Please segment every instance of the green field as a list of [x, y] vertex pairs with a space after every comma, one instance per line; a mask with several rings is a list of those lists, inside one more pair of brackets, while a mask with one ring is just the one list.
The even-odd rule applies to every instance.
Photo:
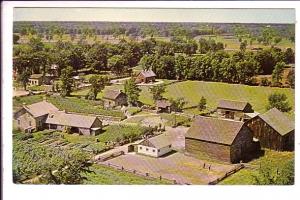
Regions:
[[[237, 38], [225, 38], [222, 36], [211, 36], [206, 35], [202, 36], [197, 36], [196, 39], [197, 41], [201, 37], [205, 39], [209, 39], [209, 38], [213, 39], [217, 42], [220, 42], [227, 46], [226, 47], [225, 49], [239, 50], [240, 48], [240, 43]], [[295, 44], [285, 38], [283, 38], [281, 42], [274, 46], [281, 48], [282, 49], [290, 48], [295, 49]], [[256, 41], [253, 42], [251, 46], [249, 43], [250, 43], [250, 40], [245, 38], [244, 40], [247, 40], [248, 46], [247, 44], [247, 49], [249, 50], [252, 48], [268, 48], [271, 46], [269, 45], [265, 46], [267, 45], [260, 44]]]
[[86, 174], [82, 174], [88, 179], [84, 181], [84, 184], [96, 184], [117, 185], [162, 185], [171, 184], [170, 182], [156, 179], [154, 180], [146, 179], [143, 177], [138, 176], [128, 172], [124, 172], [104, 166], [100, 166], [100, 165], [95, 164], [89, 169], [94, 172]]
[[[221, 185], [251, 185], [256, 184], [254, 177], [256, 174], [257, 176], [258, 170], [256, 169], [249, 169], [243, 168], [245, 169], [242, 169], [236, 173], [230, 176], [219, 183]], [[264, 156], [254, 160], [250, 161], [249, 164], [251, 164], [255, 166], [259, 166], [261, 162], [268, 160], [271, 160], [276, 163], [276, 166], [280, 166], [282, 163], [282, 161], [294, 160], [294, 152], [278, 152], [270, 150], [265, 150], [265, 154]]]
[[[219, 100], [224, 99], [243, 101], [248, 101], [253, 107], [255, 111], [262, 113], [266, 111], [266, 106], [268, 103], [268, 97], [271, 93], [278, 92], [286, 94], [289, 102], [293, 109], [289, 114], [293, 117], [294, 115], [294, 108], [295, 98], [294, 89], [286, 88], [267, 87], [257, 86], [251, 86], [239, 84], [232, 84], [216, 82], [192, 81], [185, 81], [171, 84], [167, 86], [167, 90], [163, 97], [172, 98], [183, 97], [187, 102], [186, 108], [195, 107], [198, 103], [201, 97], [204, 96], [207, 100], [207, 104], [208, 108], [214, 109], [217, 105]], [[144, 104], [153, 105], [154, 103], [152, 99], [152, 96], [149, 91], [149, 86], [142, 86], [139, 100]], [[105, 90], [110, 89], [123, 89], [123, 85], [113, 85], [105, 88]], [[191, 109], [186, 109], [185, 112], [190, 113], [197, 113], [195, 108]], [[100, 98], [103, 96], [103, 93], [99, 93], [97, 97]], [[85, 91], [79, 91], [75, 93], [78, 95]]]

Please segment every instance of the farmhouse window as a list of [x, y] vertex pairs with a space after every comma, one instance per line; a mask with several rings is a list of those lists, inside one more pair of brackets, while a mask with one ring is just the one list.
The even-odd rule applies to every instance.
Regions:
[[29, 121], [29, 126], [31, 126], [31, 121]]
[[142, 150], [142, 147], [139, 148]]
[[146, 148], [146, 151], [148, 151], [148, 148]]
[[20, 120], [18, 118], [17, 122], [19, 126], [20, 124]]
[[160, 152], [160, 149], [158, 149], [158, 152]]
[[155, 152], [155, 149], [153, 149], [153, 152]]
[[171, 145], [169, 145], [169, 148], [171, 148]]

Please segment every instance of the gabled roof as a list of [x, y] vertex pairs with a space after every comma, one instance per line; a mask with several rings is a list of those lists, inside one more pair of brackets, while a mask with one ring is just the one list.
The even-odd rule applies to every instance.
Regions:
[[192, 124], [185, 137], [190, 138], [202, 140], [212, 142], [223, 144], [231, 145], [243, 126], [244, 124], [243, 122], [217, 118], [207, 117], [197, 116]]
[[68, 126], [84, 128], [91, 128], [93, 124], [97, 118], [96, 116], [81, 115], [79, 114], [67, 113], [64, 111], [58, 111], [49, 114], [46, 120], [46, 123], [50, 124], [54, 124]]
[[123, 94], [125, 95], [125, 93], [124, 93], [120, 90], [106, 90], [104, 93], [104, 94], [103, 98], [113, 100], [117, 99], [119, 96], [119, 95]]
[[143, 140], [141, 143], [138, 143], [141, 145], [155, 148], [160, 149], [167, 146], [171, 145], [170, 138], [164, 135], [161, 135], [157, 136]]
[[35, 117], [37, 117], [45, 115], [51, 112], [58, 111], [59, 109], [52, 104], [46, 101], [43, 101], [29, 105], [24, 105], [22, 109], [24, 109], [28, 112]]
[[293, 120], [292, 120], [283, 113], [276, 108], [273, 108], [263, 114], [259, 115], [258, 116], [282, 136], [294, 130], [295, 128], [295, 124]]
[[30, 77], [30, 79], [38, 79], [43, 77], [43, 74], [32, 74]]
[[248, 104], [250, 105], [248, 102], [235, 101], [231, 100], [220, 100], [217, 108], [229, 109], [232, 110], [243, 111], [246, 107]]
[[145, 70], [147, 71], [144, 70], [139, 73], [141, 74], [145, 77], [154, 77], [157, 75], [151, 70]]
[[162, 99], [164, 100], [157, 100], [156, 102], [156, 106], [160, 108], [166, 108], [172, 105], [171, 104], [168, 100]]

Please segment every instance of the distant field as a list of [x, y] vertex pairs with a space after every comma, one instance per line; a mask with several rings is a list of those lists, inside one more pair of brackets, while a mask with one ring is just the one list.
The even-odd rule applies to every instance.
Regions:
[[[205, 39], [209, 39], [209, 38], [213, 39], [217, 42], [221, 42], [227, 45], [225, 49], [228, 49], [239, 50], [240, 46], [240, 43], [237, 38], [225, 38], [222, 36], [211, 36], [205, 35], [203, 36], [198, 36], [194, 39], [199, 40], [201, 37]], [[291, 42], [292, 41], [285, 39], [281, 39], [283, 40], [276, 45], [275, 46], [283, 49], [288, 48], [296, 49], [295, 48], [295, 44]], [[262, 44], [260, 44], [256, 41], [254, 41], [252, 45], [249, 45], [250, 41], [248, 41], [247, 49], [250, 49], [255, 47], [258, 48], [264, 48], [269, 47], [271, 46], [266, 46]]]

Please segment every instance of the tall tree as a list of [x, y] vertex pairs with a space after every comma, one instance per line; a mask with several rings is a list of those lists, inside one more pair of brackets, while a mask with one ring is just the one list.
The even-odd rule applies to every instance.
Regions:
[[164, 94], [166, 90], [166, 86], [162, 84], [160, 85], [153, 86], [149, 88], [150, 92], [152, 95], [152, 97], [154, 101], [159, 100], [161, 100], [163, 97], [163, 92]]
[[273, 108], [277, 108], [279, 110], [283, 112], [288, 112], [292, 110], [292, 107], [290, 106], [286, 95], [282, 93], [274, 93], [270, 95], [269, 94], [268, 100], [268, 104], [266, 108], [268, 110]]
[[126, 60], [122, 57], [124, 56], [119, 55], [115, 55], [108, 59], [108, 66], [111, 70], [113, 72], [117, 74], [121, 74], [123, 72], [127, 69], [126, 62]]
[[272, 81], [274, 85], [280, 85], [282, 80], [283, 72], [285, 65], [285, 63], [281, 62], [276, 64], [272, 74]]
[[198, 110], [201, 111], [205, 110], [206, 108], [207, 101], [206, 98], [205, 98], [202, 96], [198, 104]]
[[72, 93], [72, 89], [74, 82], [72, 76], [73, 68], [70, 66], [67, 67], [61, 71], [61, 77], [60, 75], [61, 85], [61, 94], [63, 97], [68, 96], [70, 96], [71, 91]]
[[129, 105], [133, 105], [136, 104], [139, 98], [139, 97], [141, 90], [137, 85], [135, 82], [134, 78], [131, 78], [125, 82], [124, 87], [125, 93], [127, 96], [127, 100]]
[[97, 94], [103, 90], [105, 86], [108, 82], [108, 77], [106, 76], [94, 75], [90, 77], [89, 82], [91, 84], [91, 88], [89, 92], [87, 98], [88, 96], [88, 99], [92, 100], [96, 100], [97, 96]]
[[25, 70], [19, 75], [18, 80], [20, 82], [21, 82], [24, 88], [25, 91], [26, 89], [27, 83], [29, 82], [29, 78], [31, 74], [30, 74], [29, 70]]
[[181, 112], [182, 111], [184, 107], [187, 103], [183, 97], [180, 97], [175, 99], [171, 98], [170, 100], [171, 106], [171, 110], [178, 112]]

